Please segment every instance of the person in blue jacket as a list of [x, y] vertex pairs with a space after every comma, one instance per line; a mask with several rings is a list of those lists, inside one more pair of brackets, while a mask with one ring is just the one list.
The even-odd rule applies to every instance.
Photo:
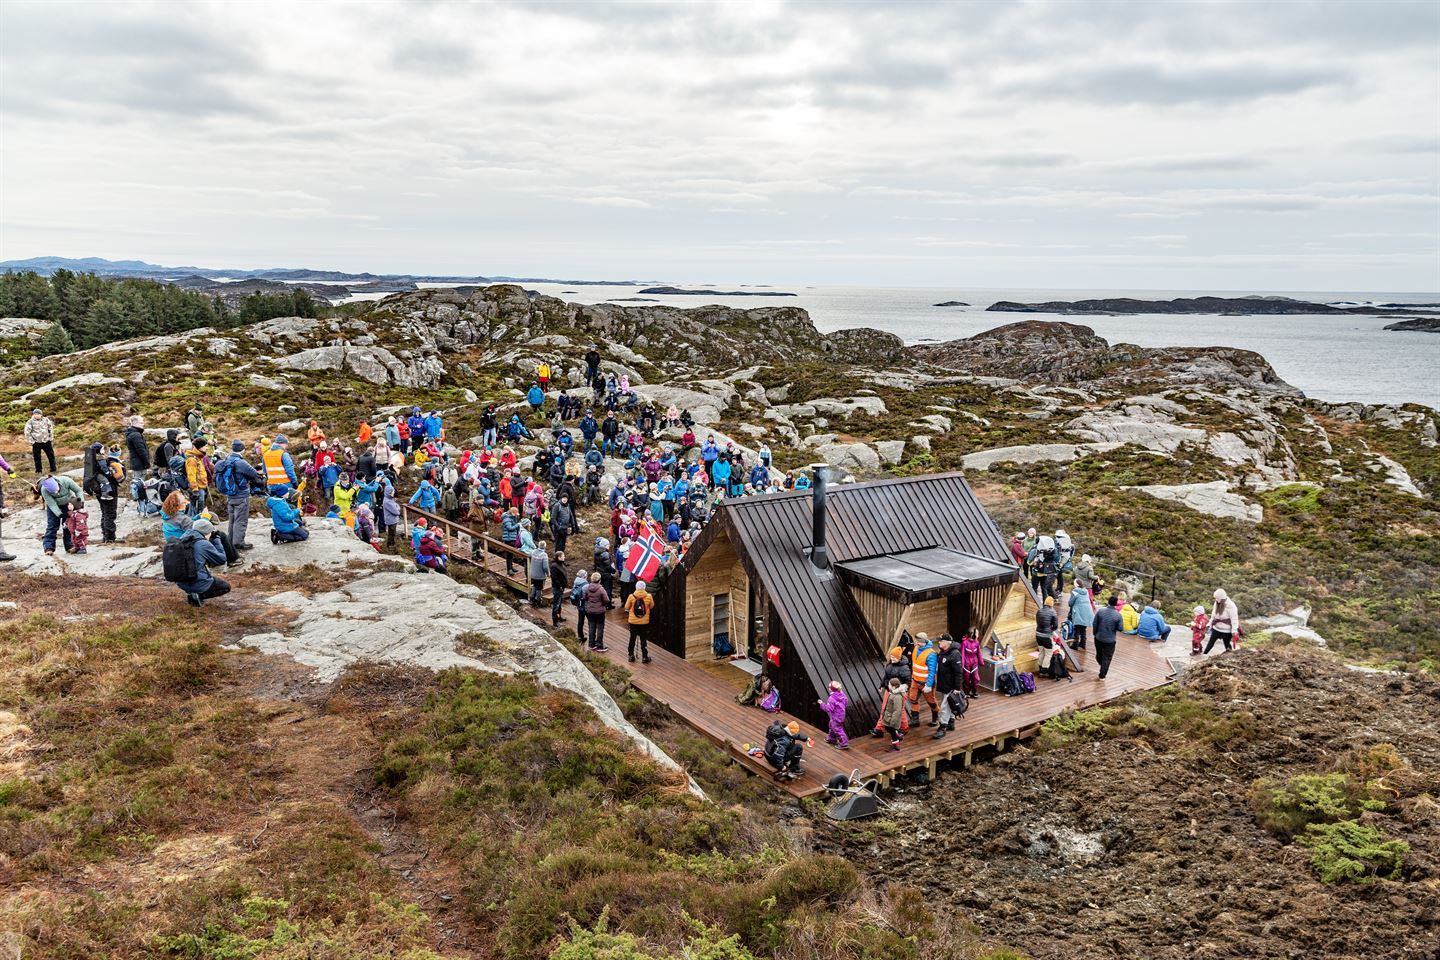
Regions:
[[440, 494], [430, 480], [427, 478], [422, 480], [419, 486], [408, 502], [427, 512], [434, 512], [440, 501]]
[[713, 436], [707, 438], [701, 450], [701, 459], [708, 469], [716, 462], [720, 455], [720, 451], [714, 440]]
[[399, 430], [395, 419], [392, 417], [388, 419], [384, 432], [387, 445], [391, 451], [401, 451], [401, 440]]
[[380, 487], [380, 482], [378, 478], [367, 483], [357, 480], [355, 484], [356, 491], [354, 501], [354, 506], [365, 505], [375, 505], [375, 496]]
[[414, 406], [406, 422], [411, 436], [411, 448], [415, 449], [422, 445], [426, 437], [426, 430], [425, 421], [419, 406]]
[[293, 461], [288, 451], [288, 438], [283, 434], [278, 434], [273, 439], [269, 448], [262, 456], [266, 476], [267, 492], [270, 496], [285, 496], [299, 484]]
[[1094, 621], [1095, 609], [1088, 590], [1077, 583], [1070, 593], [1068, 600], [1068, 619], [1071, 629], [1070, 648], [1082, 651], [1086, 646], [1087, 636]]
[[424, 419], [424, 426], [427, 439], [439, 443], [443, 441], [443, 419], [437, 411], [432, 410]]
[[294, 502], [299, 498], [292, 492], [285, 496], [270, 496], [267, 500], [267, 505], [270, 511], [272, 522], [271, 541], [276, 544], [290, 542], [300, 542], [308, 539], [308, 532], [304, 525], [303, 517]]
[[756, 491], [761, 491], [769, 484], [769, 477], [768, 470], [764, 463], [758, 462], [750, 469], [749, 482]]
[[543, 407], [545, 400], [545, 392], [537, 383], [533, 383], [528, 392], [527, 399], [533, 410], [538, 412]]
[[1164, 642], [1168, 637], [1172, 628], [1167, 624], [1159, 611], [1153, 606], [1148, 605], [1142, 610], [1137, 630], [1138, 636], [1150, 642]]
[[209, 570], [210, 566], [226, 565], [227, 559], [223, 546], [211, 539], [216, 533], [210, 521], [202, 517], [194, 520], [189, 528], [180, 539], [180, 543], [193, 551], [196, 575], [194, 580], [177, 582], [177, 586], [185, 593], [187, 602], [192, 606], [201, 607], [205, 600], [225, 595], [230, 592], [231, 587], [227, 582], [212, 575]]
[[795, 476], [793, 486], [793, 490], [808, 490], [811, 485], [811, 480], [809, 474], [800, 473]]

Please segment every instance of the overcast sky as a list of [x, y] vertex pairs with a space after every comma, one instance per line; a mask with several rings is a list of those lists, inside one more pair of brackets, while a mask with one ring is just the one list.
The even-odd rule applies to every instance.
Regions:
[[0, 15], [0, 258], [92, 255], [214, 267], [301, 266], [373, 271], [839, 285], [1440, 291], [1440, 3], [882, 3], [577, 4], [4, 2]]

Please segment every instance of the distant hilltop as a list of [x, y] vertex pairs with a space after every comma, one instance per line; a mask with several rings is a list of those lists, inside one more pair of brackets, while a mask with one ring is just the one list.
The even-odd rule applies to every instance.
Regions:
[[1261, 296], [1228, 298], [1205, 296], [1165, 300], [1143, 300], [1131, 298], [1121, 298], [1025, 303], [1002, 301], [992, 304], [987, 311], [1073, 315], [1122, 315], [1163, 314], [1240, 316], [1251, 315], [1331, 315], [1434, 316], [1433, 311], [1422, 305], [1387, 304], [1379, 307], [1361, 306], [1342, 307], [1329, 304], [1313, 303], [1280, 296]]
[[[637, 286], [656, 282], [652, 280], [583, 280], [528, 277], [388, 274], [359, 273], [301, 268], [269, 268], [249, 270], [228, 268], [211, 269], [192, 266], [166, 266], [135, 260], [110, 260], [96, 257], [76, 258], [42, 256], [27, 259], [0, 261], [0, 273], [29, 271], [48, 276], [61, 269], [110, 277], [131, 277], [167, 281], [199, 277], [211, 280], [256, 280], [285, 281], [342, 285], [361, 284], [387, 284], [386, 290], [414, 289], [415, 283], [448, 283], [477, 284], [503, 282], [524, 283], [550, 283], [577, 285]], [[407, 283], [408, 287], [395, 286]]]

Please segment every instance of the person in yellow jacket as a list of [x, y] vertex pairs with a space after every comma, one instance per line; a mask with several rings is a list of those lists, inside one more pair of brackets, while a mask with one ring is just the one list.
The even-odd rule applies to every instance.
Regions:
[[938, 664], [938, 650], [925, 633], [918, 633], [915, 638], [915, 645], [911, 657], [911, 680], [907, 697], [911, 726], [917, 725], [919, 721], [918, 705], [922, 697], [928, 703], [931, 714], [929, 726], [938, 726], [939, 711], [935, 688]]
[[337, 484], [332, 491], [332, 504], [337, 507], [342, 517], [353, 514], [352, 504], [355, 497], [358, 492], [358, 488], [354, 486], [350, 474], [342, 474]]
[[209, 487], [212, 477], [212, 469], [205, 455], [207, 441], [202, 437], [197, 437], [190, 448], [185, 451], [185, 474], [189, 489], [190, 506], [187, 512], [193, 517], [197, 517], [205, 509]]
[[1135, 603], [1122, 594], [1120, 598], [1120, 611], [1122, 619], [1122, 632], [1129, 634], [1137, 633], [1140, 617], [1140, 611]]

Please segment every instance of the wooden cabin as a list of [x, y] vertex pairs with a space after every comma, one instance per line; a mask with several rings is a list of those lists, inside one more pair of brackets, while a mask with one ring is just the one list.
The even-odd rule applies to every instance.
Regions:
[[[778, 685], [784, 710], [823, 728], [827, 720], [816, 702], [828, 695], [828, 682], [840, 679], [851, 701], [845, 729], [853, 736], [873, 728], [881, 705], [878, 684], [887, 652], [904, 633], [959, 636], [972, 629], [985, 639], [996, 633], [1024, 656], [1033, 651], [1034, 599], [1014, 563], [1007, 544], [959, 473], [828, 486], [825, 467], [817, 465], [812, 490], [727, 500], [668, 579], [660, 603], [655, 640], [672, 653], [692, 661], [714, 659], [715, 639], [722, 637], [767, 672]], [[772, 647], [777, 663], [766, 662]]]

